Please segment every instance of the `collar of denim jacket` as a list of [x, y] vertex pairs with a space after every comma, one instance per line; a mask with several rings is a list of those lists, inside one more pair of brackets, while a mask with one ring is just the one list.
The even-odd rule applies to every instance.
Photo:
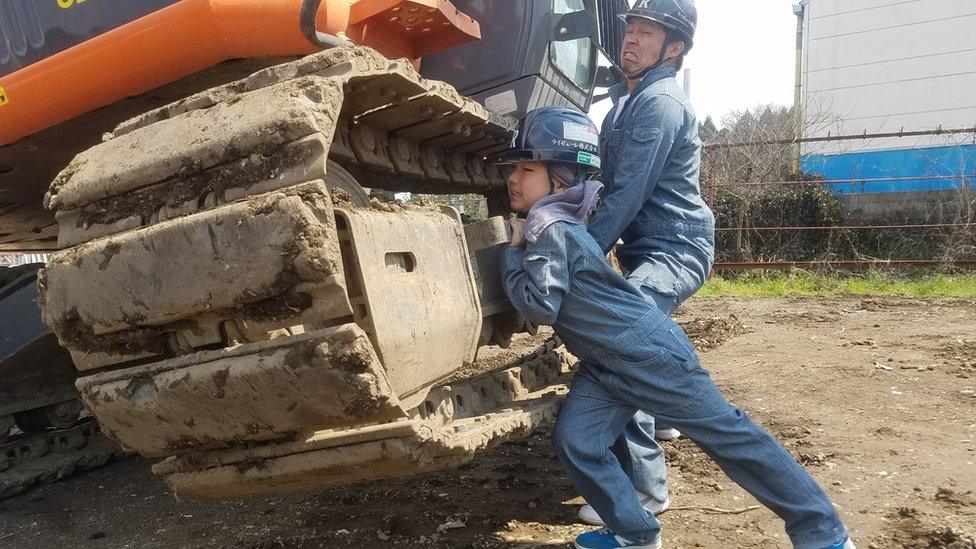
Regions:
[[[673, 67], [661, 67], [646, 73], [636, 87], [631, 95], [637, 94], [653, 84], [663, 79], [676, 77], [677, 73], [677, 69]], [[616, 84], [609, 89], [612, 101], [619, 109], [624, 106], [619, 104], [620, 98], [627, 94], [627, 81], [625, 80]]]

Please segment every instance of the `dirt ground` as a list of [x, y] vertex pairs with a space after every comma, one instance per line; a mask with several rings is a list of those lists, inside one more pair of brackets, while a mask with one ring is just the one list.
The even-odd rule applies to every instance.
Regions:
[[[806, 465], [831, 495], [860, 548], [973, 548], [976, 535], [976, 303], [969, 301], [922, 301], [902, 299], [709, 300], [689, 302], [678, 315], [703, 351], [703, 361], [727, 396], [772, 432]], [[574, 523], [578, 498], [553, 455], [546, 431], [528, 440], [493, 449], [460, 469], [416, 478], [293, 494], [218, 501], [179, 498], [150, 473], [147, 461], [134, 457], [0, 502], [0, 547], [185, 547], [282, 548], [337, 546], [488, 547], [562, 546], [588, 527]], [[790, 547], [780, 521], [725, 477], [692, 443], [684, 439], [665, 445], [669, 458], [673, 509], [661, 516], [666, 547]]]

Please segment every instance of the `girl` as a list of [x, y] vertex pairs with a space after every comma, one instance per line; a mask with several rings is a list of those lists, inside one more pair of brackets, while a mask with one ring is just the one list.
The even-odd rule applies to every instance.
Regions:
[[580, 535], [575, 542], [578, 548], [661, 547], [660, 524], [642, 505], [637, 493], [610, 448], [637, 411], [646, 412], [678, 428], [703, 449], [734, 480], [783, 519], [794, 546], [801, 549], [850, 549], [854, 547], [831, 502], [812, 478], [778, 442], [723, 397], [701, 365], [683, 330], [606, 263], [602, 250], [588, 233], [584, 222], [595, 205], [602, 185], [587, 178], [599, 168], [595, 127], [584, 114], [560, 107], [546, 107], [529, 113], [520, 128], [506, 162], [515, 166], [508, 180], [512, 209], [528, 215], [524, 222], [512, 220], [513, 242], [503, 255], [503, 285], [510, 300], [519, 311], [537, 324], [550, 325], [582, 363], [559, 415], [554, 433], [554, 448], [572, 483], [605, 522], [608, 528]]

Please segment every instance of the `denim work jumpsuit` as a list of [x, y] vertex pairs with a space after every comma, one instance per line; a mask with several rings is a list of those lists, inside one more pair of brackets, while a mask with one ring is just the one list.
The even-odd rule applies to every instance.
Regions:
[[[697, 119], [686, 95], [677, 85], [674, 68], [664, 66], [645, 75], [626, 102], [621, 99], [628, 86], [623, 82], [609, 90], [615, 106], [604, 121], [601, 136], [601, 155], [603, 162], [603, 203], [591, 219], [589, 232], [606, 253], [622, 238], [624, 244], [618, 251], [618, 257], [632, 284], [639, 288], [647, 300], [669, 315], [704, 284], [712, 265], [714, 254], [714, 216], [700, 196], [699, 179], [702, 143], [699, 138]], [[660, 503], [669, 499], [664, 451], [654, 438], [655, 419], [639, 412], [614, 446], [614, 450], [635, 487]], [[658, 428], [670, 427], [659, 423]]]
[[665, 312], [647, 302], [641, 292], [606, 263], [603, 252], [581, 223], [558, 221], [546, 228], [535, 243], [529, 243], [525, 249], [509, 247], [503, 255], [503, 287], [514, 306], [532, 321], [551, 326], [582, 363], [558, 418], [554, 435], [555, 450], [574, 485], [616, 534], [637, 542], [652, 543], [660, 537], [660, 523], [644, 509], [618, 459], [610, 449], [638, 410], [658, 417], [677, 428], [713, 458], [731, 478], [786, 521], [786, 530], [797, 548], [816, 549], [843, 542], [848, 535], [833, 506], [814, 480], [780, 444], [742, 412], [727, 402], [699, 362], [685, 333]]

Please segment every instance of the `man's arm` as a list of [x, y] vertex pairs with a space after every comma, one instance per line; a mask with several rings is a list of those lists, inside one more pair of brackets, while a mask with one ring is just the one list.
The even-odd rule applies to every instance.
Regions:
[[669, 157], [685, 125], [685, 111], [683, 106], [672, 97], [663, 95], [647, 98], [645, 103], [634, 106], [632, 113], [634, 120], [630, 134], [621, 136], [615, 157], [617, 161], [612, 188], [608, 189], [602, 198], [602, 204], [590, 221], [589, 231], [604, 253], [608, 253], [653, 193]]
[[525, 249], [513, 246], [506, 249], [503, 255], [503, 267], [502, 281], [505, 292], [514, 307], [534, 323], [540, 325], [551, 325], [555, 323], [561, 306], [569, 287], [570, 275], [567, 253], [567, 240], [563, 223], [556, 223], [545, 230], [536, 243], [527, 245]]

